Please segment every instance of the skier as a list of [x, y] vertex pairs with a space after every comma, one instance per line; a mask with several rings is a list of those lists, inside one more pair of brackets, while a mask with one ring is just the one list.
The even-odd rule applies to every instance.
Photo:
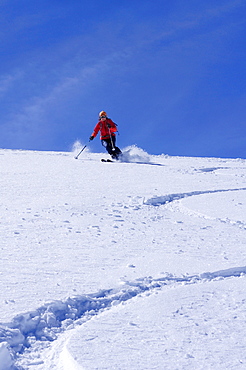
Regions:
[[122, 153], [120, 149], [115, 145], [116, 143], [116, 138], [115, 133], [117, 132], [117, 128], [115, 123], [109, 118], [108, 119], [107, 114], [104, 110], [99, 113], [99, 121], [96, 125], [92, 134], [89, 139], [92, 140], [96, 137], [99, 131], [100, 131], [100, 137], [102, 145], [106, 148], [107, 152], [111, 155], [112, 159], [114, 159], [118, 160], [120, 156]]

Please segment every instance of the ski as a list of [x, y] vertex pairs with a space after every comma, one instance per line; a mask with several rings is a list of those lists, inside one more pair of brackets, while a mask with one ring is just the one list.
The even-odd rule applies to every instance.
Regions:
[[103, 158], [102, 157], [101, 162], [113, 162], [113, 161], [109, 159], [105, 159]]

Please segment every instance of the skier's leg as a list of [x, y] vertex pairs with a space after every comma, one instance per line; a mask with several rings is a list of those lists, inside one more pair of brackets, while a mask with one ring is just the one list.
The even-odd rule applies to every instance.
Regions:
[[114, 152], [112, 147], [111, 140], [109, 139], [104, 139], [103, 141], [102, 139], [102, 144], [106, 149], [108, 153], [112, 156], [113, 152]]
[[116, 143], [116, 137], [114, 136], [112, 136], [112, 140], [114, 148], [114, 149], [111, 155], [113, 159], [119, 159], [119, 157], [122, 153], [120, 149], [115, 145]]
[[117, 147], [115, 147], [115, 151], [114, 152], [111, 156], [112, 156], [112, 158], [117, 160], [120, 159], [120, 158], [122, 154], [121, 150]]
[[[106, 139], [102, 140], [102, 144], [110, 155], [111, 155], [112, 159], [119, 159], [119, 157], [122, 153], [120, 149], [119, 148], [115, 146], [116, 141], [116, 137], [114, 136], [112, 136], [111, 139]], [[113, 148], [112, 146], [113, 143]]]

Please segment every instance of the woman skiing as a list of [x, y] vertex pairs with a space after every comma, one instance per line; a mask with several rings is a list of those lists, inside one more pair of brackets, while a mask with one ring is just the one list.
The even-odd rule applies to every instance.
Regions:
[[99, 114], [99, 121], [96, 125], [92, 134], [90, 137], [90, 140], [93, 140], [97, 135], [100, 130], [100, 137], [102, 144], [106, 149], [109, 154], [111, 155], [112, 159], [114, 159], [118, 160], [120, 155], [122, 154], [121, 150], [115, 145], [116, 143], [116, 138], [115, 133], [117, 132], [117, 128], [115, 123], [110, 119], [107, 117], [107, 113], [105, 111], [101, 111]]

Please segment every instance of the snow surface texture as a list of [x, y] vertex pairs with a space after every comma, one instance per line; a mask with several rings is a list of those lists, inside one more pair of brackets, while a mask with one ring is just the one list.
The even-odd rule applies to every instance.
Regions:
[[246, 369], [245, 337], [246, 221], [246, 162], [242, 159], [197, 158], [153, 156], [136, 147], [125, 148], [121, 163], [103, 163], [99, 160], [107, 155], [103, 154], [89, 153], [87, 147], [75, 161], [74, 157], [83, 146], [76, 145], [73, 153], [0, 150], [1, 190], [2, 194], [0, 222], [1, 226], [0, 353], [0, 370], [21, 369], [70, 369]]

